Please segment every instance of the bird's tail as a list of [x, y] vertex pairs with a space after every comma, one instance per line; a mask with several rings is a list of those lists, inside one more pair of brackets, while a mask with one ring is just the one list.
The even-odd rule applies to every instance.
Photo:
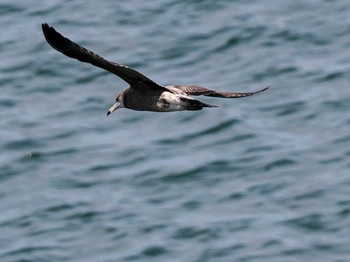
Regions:
[[183, 101], [183, 105], [185, 109], [185, 110], [192, 111], [202, 110], [205, 107], [214, 108], [219, 106], [204, 103], [198, 100], [186, 98], [184, 97], [180, 97], [182, 103]]

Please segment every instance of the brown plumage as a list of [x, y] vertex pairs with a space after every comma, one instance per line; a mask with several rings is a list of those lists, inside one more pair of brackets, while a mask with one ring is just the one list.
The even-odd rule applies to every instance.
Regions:
[[217, 106], [204, 103], [194, 99], [190, 96], [206, 96], [226, 98], [238, 98], [250, 96], [265, 91], [268, 87], [255, 92], [245, 93], [218, 91], [211, 90], [206, 88], [194, 85], [175, 85], [163, 86], [158, 84], [139, 72], [124, 65], [115, 62], [109, 61], [89, 50], [77, 44], [63, 36], [47, 24], [42, 24], [42, 30], [47, 41], [53, 48], [67, 56], [78, 60], [82, 62], [86, 62], [106, 70], [118, 76], [130, 85], [130, 86], [118, 95], [116, 99], [116, 103], [110, 108], [107, 114], [108, 115], [117, 109], [123, 107], [134, 110], [147, 111], [165, 112], [187, 110], [191, 111], [200, 110], [204, 107], [217, 107]]

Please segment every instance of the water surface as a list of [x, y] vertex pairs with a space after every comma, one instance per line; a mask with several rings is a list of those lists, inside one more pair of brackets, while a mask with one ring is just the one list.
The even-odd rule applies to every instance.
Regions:
[[[0, 211], [0, 261], [350, 261], [350, 113], [350, 8], [347, 1], [205, 1], [153, 0], [124, 3], [112, 1], [87, 2], [83, 1], [3, 1], [0, 5], [0, 25], [3, 30], [0, 40], [0, 82], [2, 90], [0, 98]], [[40, 25], [47, 22], [65, 35], [111, 60], [131, 66], [161, 84], [196, 84], [215, 89], [247, 92], [271, 85], [270, 91], [249, 98], [230, 100], [202, 98], [207, 102], [219, 105], [218, 109], [195, 112], [155, 113], [120, 110], [107, 117], [106, 112], [113, 103], [117, 93], [127, 86], [122, 80], [97, 68], [70, 59], [55, 51], [44, 41]]]

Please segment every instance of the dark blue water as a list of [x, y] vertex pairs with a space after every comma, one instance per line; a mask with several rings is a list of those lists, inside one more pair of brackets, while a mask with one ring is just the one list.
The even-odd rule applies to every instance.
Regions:
[[[0, 261], [275, 261], [350, 261], [350, 6], [347, 0], [277, 1], [181, 1], [177, 0], [123, 1], [4, 1], [0, 5], [0, 83], [1, 87], [0, 106]], [[219, 105], [219, 109], [209, 109], [196, 112], [155, 113], [119, 110], [106, 118], [106, 111], [114, 103], [115, 95], [128, 86], [122, 80], [97, 68], [68, 58], [52, 49], [43, 38], [41, 25], [45, 21], [73, 40], [110, 59], [133, 67], [161, 84], [196, 84], [219, 90], [247, 92], [271, 85], [270, 91], [252, 97], [233, 100], [202, 98], [205, 102]]]

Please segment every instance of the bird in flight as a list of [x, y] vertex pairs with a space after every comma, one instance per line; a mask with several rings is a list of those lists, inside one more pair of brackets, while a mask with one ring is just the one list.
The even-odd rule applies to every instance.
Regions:
[[241, 93], [233, 92], [217, 91], [194, 85], [167, 85], [165, 86], [158, 84], [139, 72], [124, 65], [110, 61], [68, 39], [60, 34], [52, 27], [45, 23], [42, 26], [43, 33], [47, 41], [53, 48], [67, 56], [78, 60], [82, 62], [89, 63], [108, 71], [118, 76], [130, 85], [128, 88], [123, 91], [116, 97], [114, 105], [108, 110], [107, 116], [119, 108], [126, 108], [141, 111], [167, 112], [176, 111], [193, 111], [200, 110], [205, 107], [212, 108], [218, 106], [205, 103], [195, 99], [191, 96], [204, 96], [226, 98], [240, 98], [250, 96], [267, 90], [270, 87], [267, 87], [255, 92]]

